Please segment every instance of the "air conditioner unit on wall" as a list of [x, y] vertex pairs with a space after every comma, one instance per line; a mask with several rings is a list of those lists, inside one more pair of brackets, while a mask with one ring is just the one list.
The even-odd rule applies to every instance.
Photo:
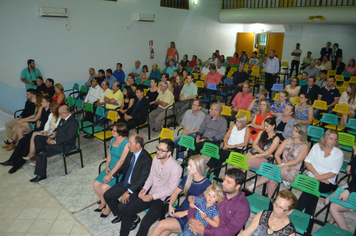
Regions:
[[140, 21], [153, 22], [155, 21], [155, 16], [156, 15], [152, 14], [136, 13], [135, 16], [136, 17], [136, 21]]
[[68, 18], [68, 12], [67, 8], [48, 7], [38, 7], [39, 18], [40, 17], [53, 17]]

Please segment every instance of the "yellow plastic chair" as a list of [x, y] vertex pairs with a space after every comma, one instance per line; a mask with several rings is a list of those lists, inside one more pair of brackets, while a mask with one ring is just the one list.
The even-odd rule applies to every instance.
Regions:
[[200, 80], [205, 81], [207, 75], [201, 75]]
[[344, 76], [342, 75], [335, 75], [335, 78], [336, 82], [344, 82]]
[[288, 74], [289, 63], [285, 61], [281, 63], [281, 70], [284, 70], [284, 73], [283, 71], [278, 74], [281, 74], [283, 75]]
[[342, 87], [346, 87], [351, 83], [356, 83], [356, 82], [350, 82], [351, 80], [347, 82], [342, 82], [344, 83], [340, 86]]
[[259, 72], [260, 71], [260, 67], [258, 66], [253, 66], [252, 69], [252, 71], [258, 71]]
[[241, 115], [246, 115], [248, 119], [249, 123], [251, 120], [251, 112], [249, 111], [240, 109], [235, 117], [235, 118]]
[[227, 106], [222, 105], [224, 106], [222, 106], [222, 110], [221, 114], [222, 116], [226, 116], [231, 117], [232, 113], [231, 115], [231, 107]]
[[202, 81], [197, 81], [196, 84], [197, 87], [200, 88], [204, 88], [204, 82]]
[[199, 78], [199, 74], [197, 73], [192, 73], [192, 75], [193, 75], [195, 80], [198, 80]]
[[320, 80], [320, 77], [316, 77], [315, 76], [316, 80]]
[[299, 81], [301, 79], [301, 75], [299, 75], [297, 77]]
[[[356, 83], [356, 77], [351, 77], [349, 81], [347, 82], [350, 83]], [[346, 83], [345, 81], [344, 83]]]
[[244, 68], [244, 70], [247, 74], [249, 70], [249, 65], [245, 65]]
[[162, 129], [159, 135], [159, 138], [164, 139], [171, 139], [173, 142], [173, 131], [167, 128], [162, 128]]
[[144, 96], [146, 96], [148, 89], [144, 89]]
[[299, 105], [300, 104], [299, 97], [294, 97], [293, 102], [292, 100], [292, 104], [297, 105]]
[[347, 87], [340, 86], [342, 87], [337, 87], [337, 89], [338, 89], [340, 94], [341, 94], [346, 91]]
[[233, 74], [237, 71], [237, 68], [230, 68], [230, 70], [227, 76], [229, 78], [231, 78]]
[[280, 93], [276, 93], [273, 99], [273, 101], [279, 101]]
[[326, 110], [328, 109], [327, 106], [327, 102], [325, 101], [319, 100], [315, 100], [312, 106], [314, 108], [322, 110]]
[[187, 84], [188, 83], [187, 79], [185, 79], [184, 84]]
[[329, 78], [331, 76], [336, 76], [336, 71], [334, 70], [328, 70], [327, 73], [327, 78]]

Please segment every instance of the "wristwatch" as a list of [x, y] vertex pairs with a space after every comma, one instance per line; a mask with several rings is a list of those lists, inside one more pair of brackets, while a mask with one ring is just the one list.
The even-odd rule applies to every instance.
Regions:
[[128, 189], [127, 192], [130, 196], [131, 194], [129, 190]]

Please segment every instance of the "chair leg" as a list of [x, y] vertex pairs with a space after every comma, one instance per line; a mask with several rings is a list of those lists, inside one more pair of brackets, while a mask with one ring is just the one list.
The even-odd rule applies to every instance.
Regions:
[[148, 124], [148, 139], [150, 140], [151, 139], [150, 126]]
[[82, 151], [80, 149], [80, 156], [81, 164], [81, 168], [85, 167], [84, 166], [83, 161]]
[[65, 175], [67, 175], [67, 170], [66, 161], [66, 157], [67, 156], [63, 155], [64, 167], [65, 171]]

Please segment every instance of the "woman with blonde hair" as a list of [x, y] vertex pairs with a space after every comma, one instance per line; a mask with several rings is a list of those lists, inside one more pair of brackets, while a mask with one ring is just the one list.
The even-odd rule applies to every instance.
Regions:
[[338, 114], [342, 116], [340, 121], [340, 125], [345, 126], [348, 121], [349, 118], [351, 118], [355, 117], [356, 101], [356, 84], [349, 84], [346, 91], [342, 93], [338, 103], [341, 104], [345, 104], [349, 106], [349, 110], [350, 114]]
[[282, 91], [280, 92], [279, 101], [274, 102], [271, 107], [271, 114], [272, 112], [273, 116], [277, 116], [282, 115], [283, 112], [286, 106], [292, 104], [289, 101], [289, 93], [286, 91]]
[[55, 102], [61, 105], [63, 105], [65, 102], [65, 95], [63, 91], [64, 91], [64, 90], [63, 86], [59, 83], [58, 83], [54, 85], [55, 94], [53, 95], [52, 99], [55, 104]]
[[269, 101], [265, 100], [267, 99], [262, 99], [259, 104], [259, 108], [256, 114], [251, 123], [246, 126], [249, 127], [251, 132], [251, 143], [255, 140], [259, 132], [264, 130], [264, 120], [269, 117], [272, 117], [271, 109]]
[[[164, 220], [160, 221], [158, 225], [151, 232], [150, 236], [164, 235], [168, 236], [172, 233], [176, 233], [183, 232], [184, 227], [188, 221], [187, 217], [189, 208], [189, 203], [188, 196], [198, 196], [204, 192], [211, 184], [211, 183], [208, 179], [204, 177], [206, 169], [205, 161], [202, 155], [195, 155], [191, 156], [188, 162], [188, 174], [185, 176], [171, 196], [169, 206], [169, 216]], [[182, 191], [186, 197], [180, 206], [175, 209], [174, 210], [173, 205]]]
[[[328, 129], [324, 134], [317, 144], [312, 147], [309, 153], [304, 162], [306, 167], [308, 171], [307, 175], [319, 181], [319, 189], [320, 193], [325, 193], [333, 191], [337, 188], [336, 177], [338, 173], [339, 173], [343, 163], [344, 157], [343, 153], [339, 147], [338, 141], [338, 134], [336, 131]], [[297, 209], [301, 211], [305, 209], [305, 213], [312, 215], [315, 204], [317, 204], [318, 198], [316, 196], [303, 192], [300, 197], [298, 201]]]
[[[307, 130], [305, 125], [298, 123], [293, 126], [292, 134], [290, 139], [285, 139], [278, 148], [274, 156], [278, 166], [281, 168], [281, 177], [284, 181], [282, 182], [289, 188], [291, 182], [293, 182], [296, 176], [299, 172], [302, 164], [308, 153]], [[256, 183], [256, 187], [260, 186], [267, 183], [268, 197], [271, 198], [277, 186], [277, 182], [263, 176], [258, 179]], [[253, 184], [246, 188], [250, 191], [253, 191]]]

